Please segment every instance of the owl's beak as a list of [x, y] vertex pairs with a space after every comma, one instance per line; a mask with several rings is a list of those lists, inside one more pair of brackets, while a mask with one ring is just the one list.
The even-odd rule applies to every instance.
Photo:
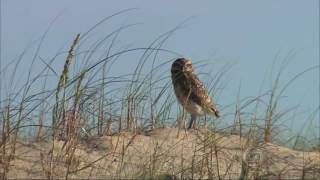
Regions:
[[183, 72], [188, 72], [192, 71], [192, 68], [190, 67], [184, 67], [183, 70]]

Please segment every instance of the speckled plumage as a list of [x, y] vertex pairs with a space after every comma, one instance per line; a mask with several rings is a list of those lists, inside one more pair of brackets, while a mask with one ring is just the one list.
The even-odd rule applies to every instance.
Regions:
[[216, 107], [212, 99], [208, 94], [208, 92], [201, 81], [198, 78], [193, 69], [191, 60], [183, 58], [179, 58], [173, 62], [171, 69], [171, 74], [172, 82], [174, 87], [174, 91], [179, 102], [191, 115], [191, 121], [188, 128], [194, 127], [195, 123], [196, 117], [203, 115], [207, 113], [214, 115], [216, 117], [220, 117], [219, 112]]

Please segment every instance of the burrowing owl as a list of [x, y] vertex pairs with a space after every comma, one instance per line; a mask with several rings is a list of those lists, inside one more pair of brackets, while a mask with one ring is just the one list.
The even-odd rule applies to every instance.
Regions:
[[191, 119], [190, 123], [188, 127], [190, 129], [195, 127], [195, 123], [197, 116], [201, 116], [207, 113], [211, 114], [218, 118], [220, 116], [218, 111], [212, 99], [208, 94], [208, 92], [201, 81], [198, 78], [193, 69], [191, 60], [183, 58], [179, 58], [173, 62], [171, 69], [171, 75], [172, 81], [174, 88], [175, 94], [179, 102], [191, 115]]

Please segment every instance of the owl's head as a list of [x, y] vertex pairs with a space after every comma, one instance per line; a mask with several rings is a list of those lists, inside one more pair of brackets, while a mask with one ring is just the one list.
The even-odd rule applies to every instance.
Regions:
[[171, 69], [171, 73], [174, 74], [190, 72], [193, 72], [192, 61], [189, 59], [181, 58], [179, 58], [175, 60], [172, 65]]

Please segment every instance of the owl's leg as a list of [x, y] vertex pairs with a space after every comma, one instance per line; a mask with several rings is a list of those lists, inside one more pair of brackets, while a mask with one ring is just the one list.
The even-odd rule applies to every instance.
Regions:
[[189, 129], [193, 128], [194, 130], [196, 127], [196, 120], [197, 116], [193, 114], [191, 114], [191, 120], [189, 125], [188, 128]]

